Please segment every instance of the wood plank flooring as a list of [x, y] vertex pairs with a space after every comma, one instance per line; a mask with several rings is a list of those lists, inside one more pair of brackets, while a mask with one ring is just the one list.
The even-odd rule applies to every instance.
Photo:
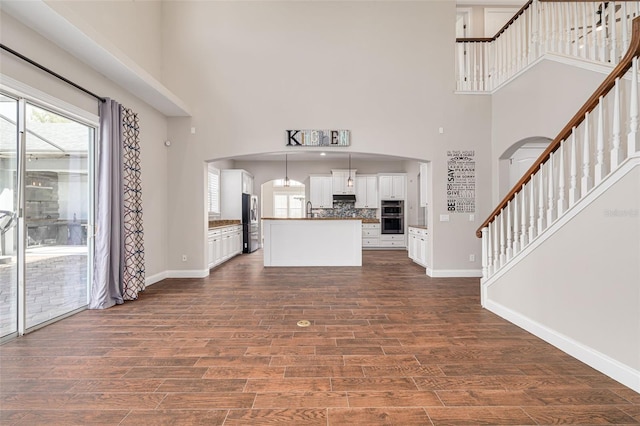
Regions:
[[[478, 279], [431, 279], [401, 251], [365, 251], [362, 268], [262, 268], [262, 251], [233, 258], [203, 279], [169, 279], [149, 287], [138, 300], [103, 311], [85, 311], [0, 347], [0, 424], [5, 425], [196, 425], [292, 424], [297, 425], [436, 425], [636, 424], [640, 423], [640, 395], [616, 382], [480, 307]], [[307, 328], [296, 326], [301, 319], [312, 322]]]

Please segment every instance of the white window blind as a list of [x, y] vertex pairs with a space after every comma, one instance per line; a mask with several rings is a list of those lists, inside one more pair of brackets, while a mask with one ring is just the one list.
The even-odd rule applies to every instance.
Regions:
[[208, 210], [210, 215], [220, 215], [220, 171], [216, 168], [211, 165], [208, 165]]

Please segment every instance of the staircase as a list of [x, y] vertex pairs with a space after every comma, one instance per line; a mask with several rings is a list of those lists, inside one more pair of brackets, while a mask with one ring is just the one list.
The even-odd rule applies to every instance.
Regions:
[[488, 39], [458, 39], [458, 89], [462, 92], [493, 92], [546, 55], [561, 55], [589, 63], [599, 63], [612, 67], [612, 71], [587, 101], [568, 122], [539, 158], [498, 205], [477, 231], [483, 247], [481, 291], [483, 306], [533, 333], [640, 393], [640, 166], [638, 68], [640, 49], [640, 2], [545, 2], [534, 0], [526, 4], [495, 37]]

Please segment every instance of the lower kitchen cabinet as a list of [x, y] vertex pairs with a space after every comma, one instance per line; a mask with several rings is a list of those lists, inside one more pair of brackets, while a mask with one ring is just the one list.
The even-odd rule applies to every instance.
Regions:
[[212, 268], [224, 262], [237, 255], [242, 253], [242, 225], [226, 226], [213, 228], [208, 231], [208, 267]]
[[405, 234], [381, 234], [380, 241], [380, 247], [391, 248], [389, 247], [400, 248], [406, 248]]
[[380, 246], [380, 223], [362, 223], [362, 248], [376, 248]]
[[409, 227], [409, 232], [408, 255], [414, 262], [426, 268], [427, 266], [427, 230], [423, 228]]

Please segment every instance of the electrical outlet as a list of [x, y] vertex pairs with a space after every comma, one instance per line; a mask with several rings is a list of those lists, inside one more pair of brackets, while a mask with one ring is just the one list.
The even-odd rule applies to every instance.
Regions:
[[188, 255], [184, 254], [182, 256], [182, 261], [185, 262], [187, 261], [187, 256]]
[[475, 254], [470, 254], [469, 257], [469, 261], [471, 262], [475, 262]]

